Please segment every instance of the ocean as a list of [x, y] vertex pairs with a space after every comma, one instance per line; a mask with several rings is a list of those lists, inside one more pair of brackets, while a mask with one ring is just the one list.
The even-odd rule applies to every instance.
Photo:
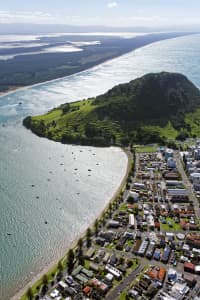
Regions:
[[62, 103], [74, 101], [98, 95], [105, 92], [117, 84], [129, 81], [150, 72], [166, 71], [183, 73], [200, 88], [200, 35], [192, 35], [155, 43], [104, 63], [81, 73], [11, 93], [0, 98], [0, 202], [0, 299], [7, 300], [19, 289], [54, 260], [58, 259], [70, 245], [74, 239], [78, 237], [97, 216], [106, 205], [121, 181], [126, 171], [127, 157], [120, 148], [103, 148], [83, 147], [59, 144], [36, 136], [22, 127], [22, 118], [28, 115], [42, 113]]

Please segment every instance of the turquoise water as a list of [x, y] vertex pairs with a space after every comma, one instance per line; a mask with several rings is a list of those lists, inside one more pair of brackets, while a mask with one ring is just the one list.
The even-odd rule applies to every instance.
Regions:
[[145, 47], [78, 74], [52, 82], [19, 91], [0, 98], [0, 142], [1, 146], [0, 157], [0, 241], [1, 248], [0, 255], [0, 299], [6, 300], [30, 279], [47, 265], [59, 257], [70, 244], [95, 218], [116, 189], [124, 174], [126, 169], [127, 158], [121, 150], [116, 148], [102, 149], [78, 147], [58, 144], [35, 136], [21, 126], [22, 118], [27, 115], [41, 113], [63, 102], [72, 101], [97, 95], [104, 92], [116, 84], [128, 81], [149, 72], [166, 71], [181, 72], [188, 76], [196, 85], [200, 86], [200, 35], [194, 35], [156, 43]]

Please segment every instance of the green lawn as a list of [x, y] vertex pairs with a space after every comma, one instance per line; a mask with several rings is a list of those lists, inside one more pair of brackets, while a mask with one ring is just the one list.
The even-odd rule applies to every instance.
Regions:
[[156, 144], [155, 146], [153, 145], [140, 145], [142, 146], [137, 145], [135, 148], [135, 151], [138, 153], [152, 153], [156, 152], [157, 148]]
[[133, 246], [134, 243], [133, 240], [128, 240], [127, 242], [128, 246], [131, 246], [129, 247]]
[[182, 230], [182, 229], [179, 223], [175, 223], [173, 219], [174, 218], [167, 217], [166, 220], [166, 222], [170, 222], [172, 223], [172, 227], [167, 224], [162, 224], [162, 222], [160, 222], [160, 229], [163, 231], [178, 231]]
[[124, 203], [120, 206], [120, 211], [127, 211], [127, 205], [128, 204]]
[[115, 248], [115, 244], [111, 243], [110, 244], [105, 247], [105, 248], [110, 249], [114, 249]]
[[89, 270], [90, 264], [90, 260], [85, 259], [84, 262], [84, 267]]
[[121, 293], [119, 298], [117, 299], [121, 300], [125, 300], [126, 298], [127, 291], [126, 290]]
[[[52, 110], [46, 114], [32, 117], [32, 124], [31, 129], [37, 134], [47, 137], [56, 141], [61, 141], [63, 137], [67, 136], [67, 139], [71, 139], [68, 141], [73, 144], [73, 141], [79, 141], [83, 138], [85, 138], [85, 131], [88, 124], [92, 124], [93, 130], [104, 132], [105, 136], [110, 134], [111, 136], [115, 136], [117, 142], [122, 136], [122, 131], [117, 123], [107, 119], [99, 120], [95, 111], [96, 105], [92, 103], [94, 99], [87, 99], [89, 100], [78, 101], [73, 103], [62, 105], [58, 108]], [[66, 105], [69, 105], [68, 111], [64, 113], [63, 110]]]

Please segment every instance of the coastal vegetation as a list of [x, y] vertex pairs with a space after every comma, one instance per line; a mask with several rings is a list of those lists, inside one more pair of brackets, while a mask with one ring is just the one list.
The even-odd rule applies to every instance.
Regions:
[[28, 117], [24, 119], [23, 124], [33, 132], [39, 136], [43, 137], [64, 143], [100, 146], [109, 146], [111, 145], [124, 146], [135, 144], [150, 144], [155, 143], [164, 144], [170, 142], [170, 140], [183, 140], [189, 137], [193, 137], [200, 136], [199, 124], [200, 120], [200, 91], [186, 77], [180, 74], [163, 72], [155, 74], [149, 74], [125, 84], [121, 84], [113, 88], [103, 95], [85, 100], [64, 104], [57, 108], [50, 111], [46, 114], [41, 116]]

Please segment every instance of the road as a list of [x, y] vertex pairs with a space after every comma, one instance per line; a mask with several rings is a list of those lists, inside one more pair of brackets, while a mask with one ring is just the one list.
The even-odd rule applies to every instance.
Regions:
[[138, 172], [139, 168], [139, 155], [136, 151], [135, 156], [135, 169], [134, 176], [132, 182], [135, 182]]
[[111, 300], [119, 298], [120, 294], [130, 286], [131, 284], [135, 279], [141, 272], [145, 266], [150, 265], [155, 265], [161, 267], [163, 267], [168, 270], [171, 266], [168, 264], [163, 264], [161, 261], [149, 260], [147, 258], [143, 257], [139, 257], [130, 252], [124, 252], [116, 250], [104, 248], [102, 247], [98, 249], [100, 249], [112, 254], [114, 253], [119, 255], [120, 256], [125, 257], [129, 259], [138, 259], [138, 260], [140, 264], [137, 269], [133, 270], [129, 275], [125, 277], [123, 281], [121, 282], [109, 292], [105, 298], [107, 300]]
[[105, 298], [106, 300], [110, 300], [117, 299], [122, 292], [127, 288], [140, 273], [143, 269], [145, 265], [145, 263], [141, 263], [138, 268], [133, 271], [120, 283], [114, 288], [108, 294]]
[[[137, 153], [135, 153], [135, 171], [133, 175], [131, 184], [130, 185], [130, 191], [133, 187], [133, 185], [136, 180], [137, 174], [138, 174], [139, 164], [139, 154]], [[129, 194], [129, 188], [127, 191], [127, 188], [124, 192], [123, 197], [123, 201], [126, 202], [128, 198]]]
[[[105, 299], [108, 300], [118, 299], [119, 298], [121, 293], [128, 288], [138, 275], [139, 275], [146, 265], [151, 264], [166, 268], [167, 270], [172, 266], [168, 264], [164, 265], [163, 262], [150, 260], [150, 261], [143, 257], [138, 257], [140, 264], [137, 269], [133, 270], [127, 277], [109, 292]], [[192, 186], [184, 170], [179, 152], [175, 152], [175, 157], [177, 165], [177, 168], [182, 178], [182, 180], [185, 186], [188, 191], [188, 195], [191, 202], [193, 203], [195, 212], [197, 217], [200, 219], [200, 210], [198, 201], [196, 197], [195, 196]], [[137, 258], [136, 257], [133, 253], [129, 252], [125, 252], [109, 249], [101, 248], [110, 253], [115, 253], [122, 256], [131, 259]], [[140, 155], [136, 154], [135, 168], [135, 172], [134, 177], [132, 183], [136, 180], [136, 178], [139, 168], [139, 156]], [[189, 295], [188, 296], [187, 300], [193, 299], [192, 297], [194, 296], [196, 291], [195, 291]], [[128, 191], [127, 190], [124, 194], [124, 201], [125, 201], [128, 195]], [[183, 271], [181, 263], [179, 267], [181, 272]], [[181, 234], [184, 231], [180, 231]], [[178, 269], [178, 267], [175, 268]]]
[[187, 175], [186, 174], [184, 169], [182, 163], [180, 156], [180, 154], [177, 150], [175, 153], [175, 157], [177, 165], [177, 168], [181, 175], [182, 179], [183, 182], [188, 191], [189, 195], [188, 194], [190, 201], [194, 202], [193, 203], [195, 212], [198, 219], [200, 219], [200, 210], [198, 201], [195, 195], [191, 184]]

